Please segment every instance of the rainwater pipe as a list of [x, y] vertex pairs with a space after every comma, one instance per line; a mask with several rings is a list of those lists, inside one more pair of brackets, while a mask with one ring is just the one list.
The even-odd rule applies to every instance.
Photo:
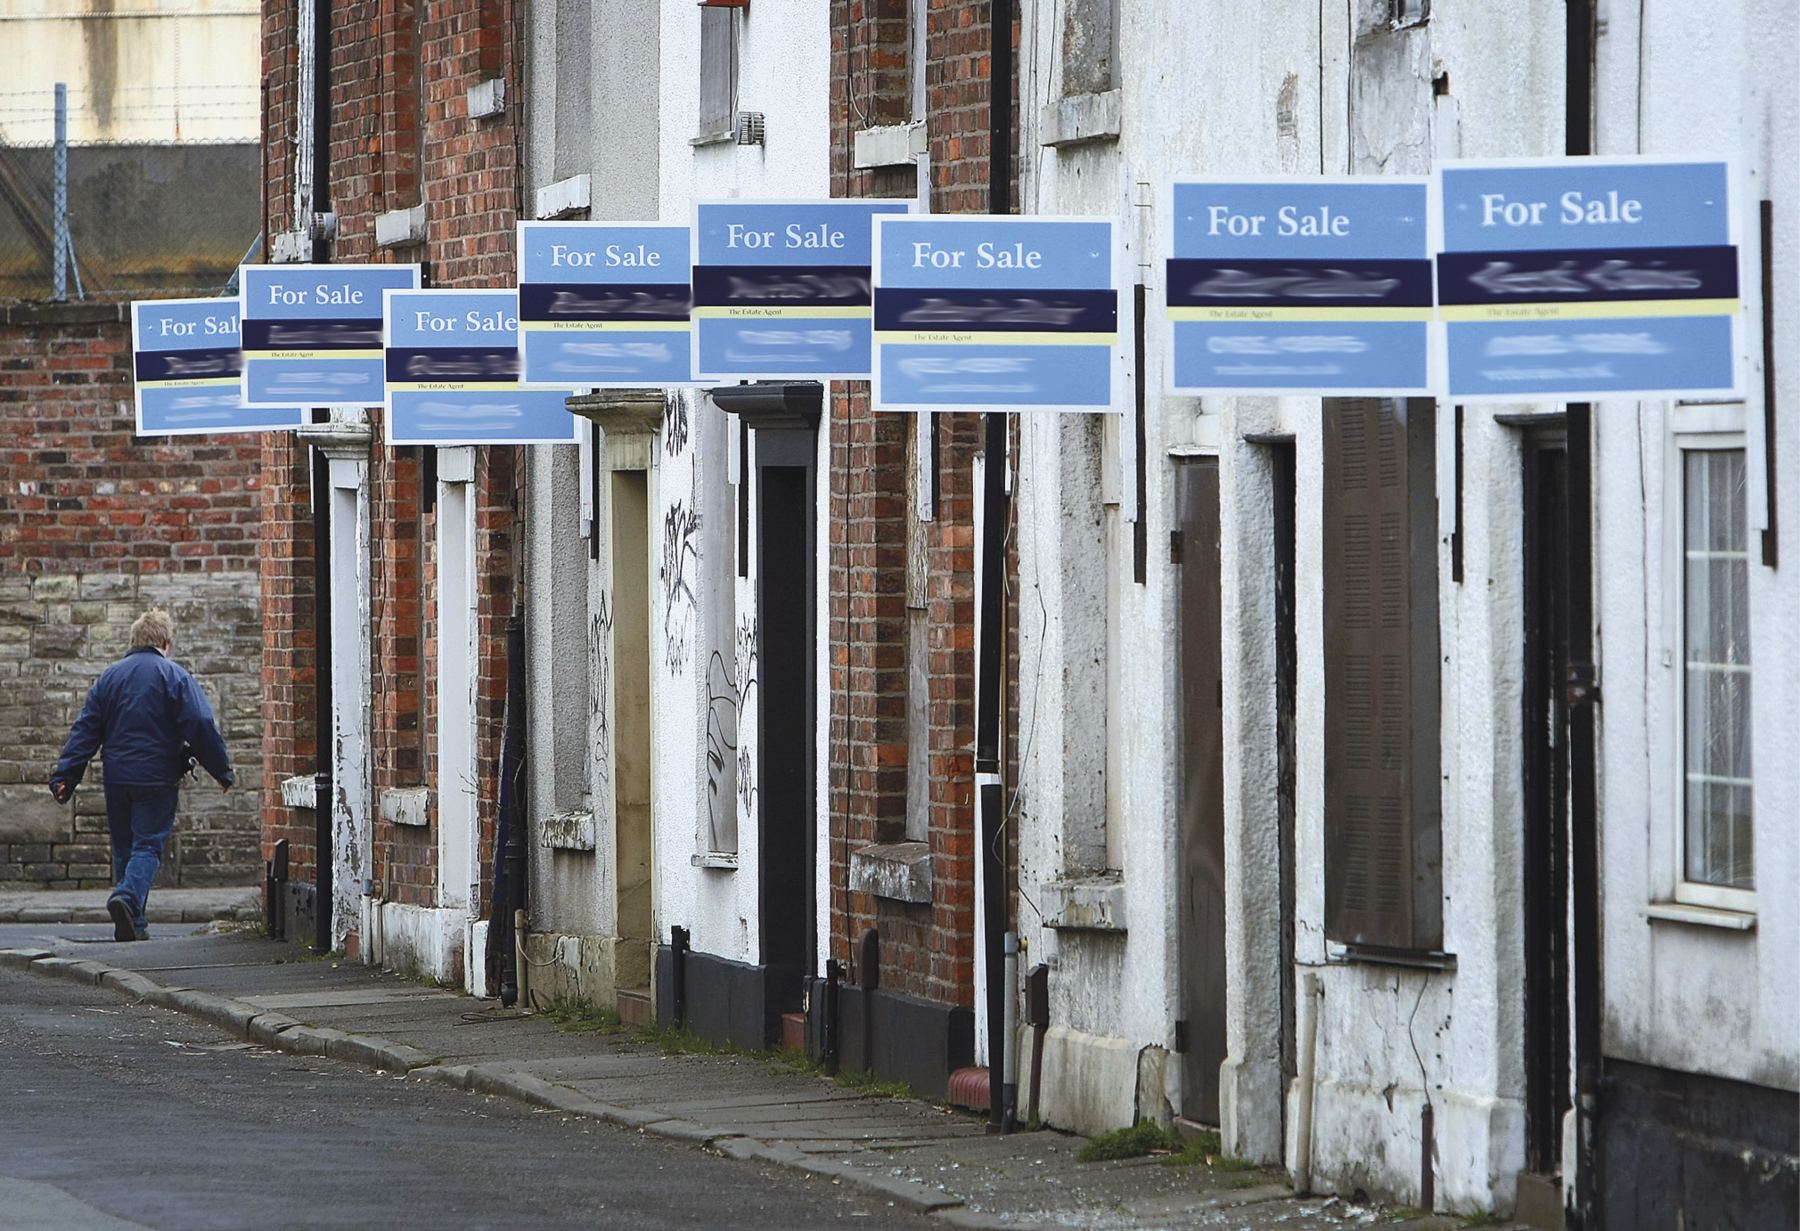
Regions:
[[1002, 1131], [1008, 1133], [1015, 1131], [1017, 1124], [1018, 1060], [1018, 966], [1020, 950], [1019, 938], [1014, 932], [1007, 932], [1004, 939], [1005, 948], [1003, 990], [1005, 998], [1003, 1019], [1005, 1043], [1003, 1058], [1001, 1097], [1003, 1110]]
[[1300, 1047], [1298, 1059], [1298, 1105], [1296, 1111], [1295, 1138], [1294, 1192], [1297, 1197], [1311, 1194], [1312, 1164], [1312, 1126], [1314, 1103], [1319, 1004], [1322, 988], [1318, 975], [1309, 969], [1303, 976], [1300, 1009]]
[[[984, 1022], [986, 1027], [989, 1092], [989, 1132], [1006, 1132], [1006, 1117], [994, 1090], [996, 1075], [1010, 1072], [1006, 1062], [1015, 1042], [1004, 1033], [1010, 993], [1003, 939], [1009, 932], [1006, 822], [1002, 780], [1003, 758], [1006, 547], [1008, 496], [1006, 485], [1007, 415], [992, 412], [985, 416], [982, 526], [980, 608], [977, 614], [977, 659], [975, 776], [979, 862], [982, 892], [984, 952], [978, 955], [985, 973]], [[990, 215], [1011, 214], [1013, 30], [1014, 0], [990, 0], [989, 148], [987, 169]]]

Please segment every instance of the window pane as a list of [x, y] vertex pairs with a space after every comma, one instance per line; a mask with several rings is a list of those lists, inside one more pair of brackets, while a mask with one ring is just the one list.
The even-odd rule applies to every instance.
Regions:
[[1749, 565], [1744, 452], [1740, 449], [1684, 451], [1684, 677], [1683, 749], [1686, 880], [1744, 889], [1754, 888], [1750, 738], [1751, 687], [1747, 590]]

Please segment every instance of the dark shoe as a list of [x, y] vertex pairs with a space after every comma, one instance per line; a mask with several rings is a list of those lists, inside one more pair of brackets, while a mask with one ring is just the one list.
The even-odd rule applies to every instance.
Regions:
[[147, 927], [137, 926], [134, 925], [135, 934], [134, 939], [138, 941], [147, 941], [149, 938]]
[[114, 941], [135, 941], [138, 937], [134, 916], [135, 912], [129, 900], [121, 894], [113, 894], [107, 901], [107, 909], [114, 925]]

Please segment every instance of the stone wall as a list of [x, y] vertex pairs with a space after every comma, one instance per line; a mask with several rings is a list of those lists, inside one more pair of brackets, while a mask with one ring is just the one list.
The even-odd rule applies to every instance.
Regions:
[[7, 428], [0, 454], [0, 885], [107, 886], [112, 878], [99, 759], [69, 805], [56, 805], [45, 785], [92, 682], [128, 648], [130, 623], [150, 605], [167, 607], [177, 622], [174, 657], [196, 674], [214, 707], [238, 772], [237, 787], [224, 796], [208, 781], [187, 792], [160, 883], [190, 885], [250, 883], [258, 878], [261, 613], [254, 564], [259, 465], [254, 437], [144, 438], [133, 434], [127, 317], [122, 305], [15, 305], [0, 311], [0, 410]]

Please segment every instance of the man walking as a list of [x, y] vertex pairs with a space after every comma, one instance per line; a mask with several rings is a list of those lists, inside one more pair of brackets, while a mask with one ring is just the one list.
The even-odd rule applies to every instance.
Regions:
[[168, 658], [174, 624], [166, 611], [152, 610], [139, 617], [131, 628], [131, 648], [123, 660], [108, 668], [92, 687], [50, 780], [50, 790], [58, 802], [68, 802], [94, 754], [104, 746], [104, 786], [110, 830], [115, 886], [107, 904], [119, 942], [147, 938], [146, 899], [174, 824], [179, 781], [195, 760], [227, 791], [234, 780], [229, 755], [215, 725], [212, 707], [191, 674]]

